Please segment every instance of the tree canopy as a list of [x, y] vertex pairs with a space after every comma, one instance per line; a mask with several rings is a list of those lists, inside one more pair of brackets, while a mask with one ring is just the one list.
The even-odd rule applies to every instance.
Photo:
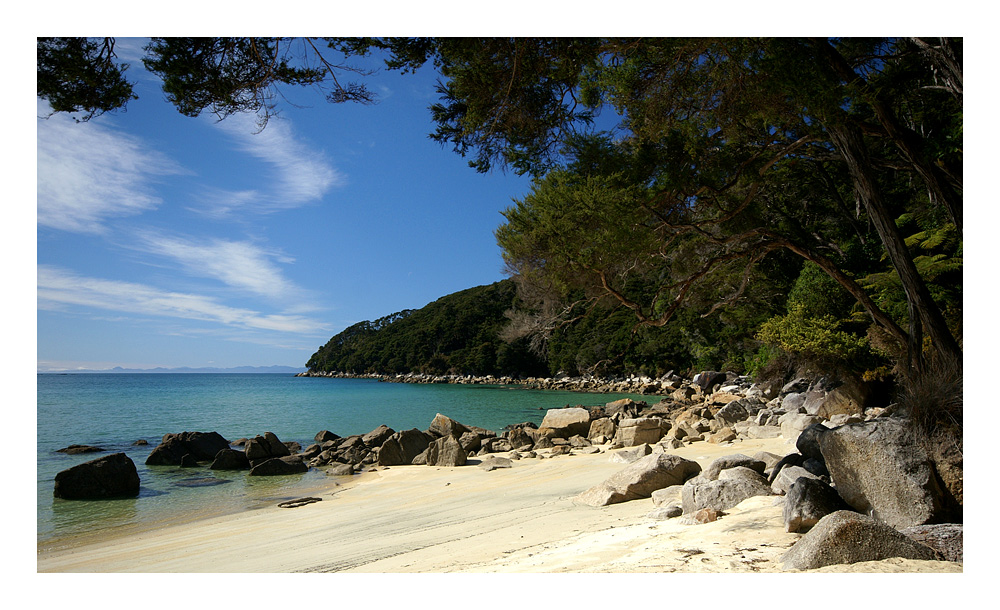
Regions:
[[[350, 58], [378, 52], [390, 69], [408, 72], [430, 63], [440, 74], [438, 102], [430, 106], [431, 138], [463, 155], [476, 170], [507, 169], [534, 176], [533, 190], [508, 210], [496, 236], [521, 293], [520, 308], [508, 328], [508, 338], [531, 338], [541, 354], [571, 326], [589, 324], [587, 315], [631, 315], [634, 347], [638, 334], [661, 328], [679, 343], [698, 333], [689, 349], [706, 355], [717, 340], [802, 354], [836, 356], [877, 370], [880, 359], [911, 375], [935, 361], [961, 365], [962, 173], [963, 40], [951, 38], [555, 38], [362, 38], [344, 39], [220, 38], [212, 39], [151, 39], [143, 65], [162, 78], [167, 99], [183, 114], [257, 112], [265, 124], [280, 86], [324, 86], [330, 103], [373, 101], [363, 83], [341, 83], [346, 74], [364, 75], [349, 65]], [[115, 62], [113, 39], [38, 40], [38, 93], [58, 112], [84, 112], [83, 121], [136, 99], [124, 76], [126, 66]], [[607, 112], [621, 121], [610, 133], [594, 133], [595, 119]], [[718, 318], [713, 329], [698, 325], [706, 314]]]

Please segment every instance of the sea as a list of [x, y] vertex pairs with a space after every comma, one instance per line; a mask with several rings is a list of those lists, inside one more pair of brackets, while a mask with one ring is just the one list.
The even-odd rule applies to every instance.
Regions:
[[[505, 426], [522, 422], [540, 423], [547, 409], [580, 405], [601, 405], [620, 398], [642, 398], [635, 395], [533, 390], [518, 386], [390, 383], [377, 380], [299, 377], [289, 374], [135, 373], [79, 374], [37, 374], [37, 541], [40, 549], [59, 549], [106, 537], [137, 532], [212, 516], [254, 510], [328, 489], [345, 477], [329, 477], [319, 468], [297, 476], [249, 477], [246, 472], [144, 465], [146, 458], [166, 433], [216, 431], [229, 441], [273, 432], [281, 441], [296, 441], [307, 448], [319, 431], [328, 430], [344, 437], [368, 432], [384, 424], [395, 430], [426, 429], [438, 412], [464, 424], [501, 432]], [[123, 452], [134, 461], [140, 477], [139, 497], [113, 500], [66, 500], [53, 497], [54, 475], [73, 466], [114, 452]], [[72, 444], [99, 446], [104, 452], [69, 455], [57, 451]]]

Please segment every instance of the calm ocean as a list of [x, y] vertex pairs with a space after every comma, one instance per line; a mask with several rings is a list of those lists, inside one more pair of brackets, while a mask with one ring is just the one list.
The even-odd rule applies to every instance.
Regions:
[[[287, 477], [246, 477], [247, 473], [145, 466], [144, 461], [165, 433], [189, 431], [215, 431], [230, 440], [271, 431], [283, 441], [296, 441], [306, 448], [317, 432], [326, 429], [342, 436], [367, 433], [383, 423], [396, 430], [427, 427], [438, 412], [465, 424], [498, 431], [508, 424], [529, 421], [539, 424], [547, 409], [579, 404], [598, 405], [630, 395], [605, 395], [529, 390], [506, 386], [384, 384], [374, 380], [310, 378], [273, 374], [38, 374], [37, 379], [37, 542], [56, 547], [80, 537], [98, 536], [114, 527], [118, 532], [142, 529], [206, 516], [258, 508], [303, 495], [331, 481], [315, 468], [302, 475]], [[98, 501], [69, 501], [53, 498], [53, 480], [57, 472], [108, 453], [123, 451], [135, 462], [142, 483], [138, 498]], [[67, 456], [56, 451], [73, 443], [103, 447], [107, 452]], [[139, 438], [147, 441], [149, 446], [132, 446]]]

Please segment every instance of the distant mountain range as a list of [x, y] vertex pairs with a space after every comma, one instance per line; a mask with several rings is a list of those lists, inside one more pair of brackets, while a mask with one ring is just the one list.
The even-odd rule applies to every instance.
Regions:
[[229, 368], [202, 367], [200, 368], [186, 367], [170, 368], [160, 367], [149, 369], [131, 369], [120, 367], [115, 367], [111, 369], [96, 370], [92, 369], [82, 369], [58, 371], [47, 371], [39, 373], [46, 374], [106, 373], [225, 373], [278, 374], [294, 374], [307, 371], [304, 367], [275, 366], [245, 366]]

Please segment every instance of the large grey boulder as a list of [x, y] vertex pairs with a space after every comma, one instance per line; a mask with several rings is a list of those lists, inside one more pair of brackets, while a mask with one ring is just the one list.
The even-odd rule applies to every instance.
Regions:
[[603, 506], [637, 499], [650, 497], [653, 491], [673, 485], [679, 485], [700, 472], [701, 468], [696, 462], [674, 455], [656, 453], [641, 458], [599, 484], [578, 495], [576, 499], [580, 502], [592, 506]]
[[429, 426], [428, 431], [433, 435], [440, 437], [451, 436], [455, 438], [460, 438], [463, 434], [471, 431], [468, 427], [440, 413], [437, 413]]
[[773, 492], [779, 495], [786, 495], [789, 489], [795, 481], [801, 478], [806, 478], [820, 480], [819, 476], [810, 472], [801, 466], [793, 465], [787, 465], [777, 472], [770, 483]]
[[940, 559], [939, 555], [929, 547], [914, 541], [891, 527], [865, 515], [849, 511], [837, 511], [822, 518], [781, 557], [784, 570], [796, 569], [803, 570], [838, 564], [849, 564], [866, 561], [878, 561], [895, 557], [908, 559], [929, 560]]
[[783, 437], [790, 439], [797, 439], [802, 432], [814, 424], [818, 424], [824, 421], [822, 417], [794, 412], [790, 412], [783, 415], [779, 418], [780, 425]]
[[715, 414], [715, 418], [722, 426], [732, 426], [739, 422], [744, 421], [755, 415], [766, 405], [761, 399], [749, 397], [751, 398], [743, 398], [730, 402]]
[[377, 462], [380, 466], [403, 465], [410, 465], [414, 458], [425, 451], [434, 438], [430, 435], [415, 429], [396, 432], [385, 441], [379, 449]]
[[165, 434], [158, 446], [154, 448], [145, 461], [145, 465], [161, 465], [180, 466], [185, 455], [190, 455], [194, 461], [211, 461], [220, 450], [229, 448], [229, 442], [216, 432], [183, 432]]
[[589, 410], [579, 407], [569, 407], [571, 408], [552, 409], [548, 410], [539, 427], [540, 434], [544, 431], [544, 436], [567, 438], [576, 434], [587, 435], [589, 431], [591, 416]]
[[733, 454], [718, 458], [711, 463], [701, 474], [700, 476], [707, 481], [717, 480], [720, 474], [723, 470], [740, 466], [749, 468], [763, 475], [765, 468], [765, 462], [742, 454]]
[[824, 433], [819, 437], [819, 444], [833, 483], [841, 497], [858, 512], [868, 514], [897, 529], [934, 522], [948, 521], [944, 495], [927, 454], [915, 439], [912, 430], [904, 420], [897, 418], [881, 418], [865, 422], [845, 425]]
[[457, 439], [451, 435], [447, 435], [435, 440], [428, 445], [426, 456], [426, 464], [430, 466], [439, 466], [454, 467], [466, 465], [467, 459], [467, 454]]
[[817, 415], [828, 419], [836, 415], [858, 415], [862, 414], [871, 394], [869, 385], [861, 381], [852, 379], [842, 380], [832, 380], [821, 378], [812, 384], [806, 393], [802, 406], [808, 414]]
[[790, 533], [808, 529], [815, 525], [820, 519], [827, 515], [840, 510], [850, 510], [850, 508], [837, 493], [834, 489], [819, 479], [807, 477], [799, 477], [788, 487], [782, 514], [786, 531]]
[[54, 497], [66, 499], [100, 499], [122, 497], [133, 497], [139, 494], [140, 480], [134, 462], [123, 453], [115, 453], [77, 465], [56, 474], [54, 485]]
[[605, 417], [591, 421], [587, 438], [592, 439], [602, 438], [607, 439], [613, 439], [616, 433], [616, 423], [609, 417]]
[[697, 481], [686, 484], [682, 490], [682, 507], [685, 514], [693, 513], [705, 508], [721, 511], [731, 508], [750, 497], [772, 495], [772, 491], [763, 476], [751, 469], [737, 466], [720, 472], [719, 479], [712, 481]]

